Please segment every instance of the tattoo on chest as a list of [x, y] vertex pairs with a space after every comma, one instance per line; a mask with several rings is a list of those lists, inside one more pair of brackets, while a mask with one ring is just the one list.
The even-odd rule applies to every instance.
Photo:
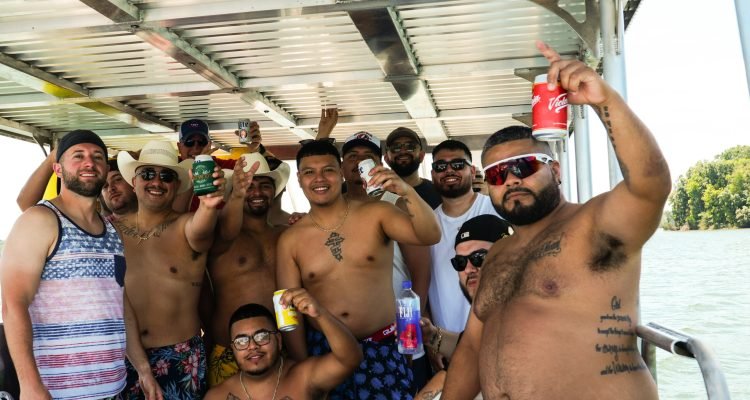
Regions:
[[336, 232], [332, 232], [324, 244], [328, 247], [330, 251], [333, 256], [337, 261], [341, 261], [343, 259], [342, 250], [341, 246], [345, 238]]
[[140, 233], [136, 227], [127, 225], [122, 221], [115, 221], [114, 224], [120, 231], [124, 235], [136, 239], [140, 242], [150, 239], [152, 237], [159, 237], [166, 229], [176, 219], [169, 219], [154, 227], [149, 232]]
[[529, 263], [548, 256], [553, 257], [557, 256], [561, 251], [561, 246], [562, 234], [558, 237], [545, 241], [537, 247], [531, 250], [529, 254], [527, 259], [527, 263]]
[[[597, 334], [600, 335], [601, 342], [595, 344], [595, 352], [604, 354], [611, 355], [611, 361], [605, 364], [599, 372], [603, 376], [634, 372], [645, 368], [644, 364], [633, 360], [637, 358], [637, 350], [633, 340], [635, 336], [634, 327], [630, 315], [621, 313], [621, 299], [614, 295], [611, 299], [609, 307], [611, 311], [599, 316], [599, 324], [597, 327]], [[618, 344], [607, 341], [611, 339], [616, 339], [620, 342], [626, 339], [630, 344]], [[630, 361], [620, 359], [620, 354], [625, 355], [630, 355]]]
[[227, 400], [241, 400], [240, 397], [235, 396], [234, 394], [230, 392], [227, 396], [226, 399]]

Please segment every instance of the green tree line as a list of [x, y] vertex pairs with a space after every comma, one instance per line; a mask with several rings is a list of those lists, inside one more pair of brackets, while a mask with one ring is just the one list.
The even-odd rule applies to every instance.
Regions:
[[723, 152], [710, 162], [702, 161], [691, 167], [684, 176], [680, 177], [669, 199], [671, 210], [667, 212], [663, 227], [667, 229], [703, 229], [746, 228], [750, 227], [750, 146], [736, 146]]

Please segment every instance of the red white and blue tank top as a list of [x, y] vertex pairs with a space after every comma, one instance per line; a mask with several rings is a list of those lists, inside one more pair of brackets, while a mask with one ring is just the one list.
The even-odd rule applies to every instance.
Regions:
[[33, 353], [43, 382], [54, 399], [100, 399], [117, 395], [125, 387], [126, 369], [124, 364], [126, 344], [123, 304], [123, 292], [125, 265], [122, 243], [112, 224], [103, 220], [106, 229], [99, 235], [90, 234], [79, 227], [50, 202], [42, 201], [39, 205], [48, 207], [56, 213], [58, 221], [58, 241], [52, 254], [46, 259], [37, 293], [29, 308], [33, 333]]

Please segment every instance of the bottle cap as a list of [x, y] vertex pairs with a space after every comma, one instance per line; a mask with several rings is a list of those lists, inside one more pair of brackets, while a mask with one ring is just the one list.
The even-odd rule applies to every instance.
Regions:
[[412, 284], [411, 281], [407, 280], [402, 282], [402, 289], [410, 289], [412, 288]]

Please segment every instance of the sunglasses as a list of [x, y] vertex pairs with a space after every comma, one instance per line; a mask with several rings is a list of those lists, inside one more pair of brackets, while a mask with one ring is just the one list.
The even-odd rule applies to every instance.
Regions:
[[327, 142], [331, 144], [334, 144], [336, 140], [335, 138], [332, 138], [328, 137], [330, 138], [312, 139], [304, 139], [299, 141], [299, 144], [303, 146], [317, 141], [320, 142]]
[[205, 147], [208, 143], [208, 141], [204, 138], [200, 138], [202, 139], [189, 139], [185, 141], [184, 140], [184, 145], [189, 148], [193, 148], [196, 144], [200, 147]]
[[461, 255], [457, 255], [451, 259], [451, 263], [454, 269], [459, 272], [464, 271], [467, 265], [467, 262], [470, 261], [476, 268], [480, 268], [485, 258], [489, 251], [485, 249], [480, 249], [473, 252], [466, 256]]
[[391, 146], [389, 146], [388, 151], [395, 153], [404, 152], [414, 153], [418, 148], [418, 145], [417, 145], [413, 143], [402, 143], [398, 144], [395, 144]]
[[465, 168], [465, 167], [471, 163], [465, 159], [458, 158], [449, 161], [441, 160], [435, 161], [432, 163], [432, 167], [433, 171], [440, 173], [447, 170], [449, 164], [454, 171], [459, 171]]
[[251, 340], [256, 343], [257, 346], [263, 346], [269, 343], [272, 334], [278, 333], [278, 331], [271, 331], [263, 329], [257, 331], [251, 335], [241, 335], [232, 340], [232, 344], [236, 350], [244, 350], [248, 348]]
[[166, 183], [170, 183], [177, 179], [177, 175], [174, 171], [166, 169], [162, 170], [157, 173], [154, 169], [150, 168], [145, 168], [136, 174], [146, 181], [150, 181], [154, 179], [158, 174], [160, 181]]
[[506, 180], [509, 172], [521, 179], [527, 178], [540, 170], [543, 165], [548, 164], [554, 160], [546, 154], [536, 153], [534, 154], [527, 154], [504, 159], [491, 164], [484, 168], [485, 176], [485, 181], [491, 186], [502, 185]]

